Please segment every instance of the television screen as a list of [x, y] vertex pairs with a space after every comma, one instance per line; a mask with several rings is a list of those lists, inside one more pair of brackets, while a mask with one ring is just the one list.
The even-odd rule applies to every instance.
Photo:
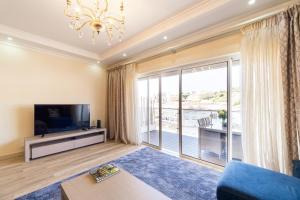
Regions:
[[90, 127], [90, 109], [88, 104], [76, 104], [72, 105], [34, 105], [34, 135], [41, 135], [45, 134], [52, 133], [67, 131], [81, 129]]

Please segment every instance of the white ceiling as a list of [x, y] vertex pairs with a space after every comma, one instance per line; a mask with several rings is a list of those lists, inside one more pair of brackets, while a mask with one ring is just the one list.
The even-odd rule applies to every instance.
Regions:
[[[72, 30], [68, 27], [68, 18], [64, 16], [64, 9], [66, 5], [66, 0], [0, 0], [0, 24], [6, 25], [18, 29], [42, 36], [74, 46], [82, 48], [89, 51], [100, 53], [109, 48], [106, 42], [105, 34], [103, 39], [97, 40], [96, 45], [92, 44], [91, 36], [89, 30], [85, 31], [83, 39], [79, 39], [77, 32]], [[194, 3], [198, 2], [198, 0], [125, 0], [126, 32], [124, 39], [125, 40], [137, 33], [151, 26], [183, 9], [188, 7]], [[116, 37], [115, 42], [119, 42]], [[84, 0], [88, 2], [92, 0]]]
[[[109, 63], [119, 62], [122, 58], [122, 52], [126, 52], [130, 57], [140, 52], [161, 44], [165, 42], [162, 38], [166, 34], [169, 41], [185, 35], [218, 23], [227, 19], [247, 13], [254, 12], [279, 3], [287, 1], [288, 0], [256, 0], [256, 4], [249, 6], [247, 0], [125, 0], [126, 33], [123, 42], [115, 41], [111, 47], [107, 46], [107, 41], [104, 35], [96, 41], [96, 44], [92, 44], [90, 33], [88, 29], [84, 32], [84, 37], [80, 39], [77, 33], [68, 27], [68, 20], [63, 14], [66, 2], [62, 0], [0, 0], [0, 25], [21, 31], [53, 41], [81, 50], [94, 55], [98, 55], [100, 60], [102, 57], [104, 62]], [[215, 3], [217, 1], [222, 2], [212, 9], [205, 12], [200, 12], [196, 15], [171, 27], [166, 28], [149, 35], [141, 41], [133, 43], [127, 46], [124, 44], [145, 32], [163, 21], [171, 18], [184, 10], [201, 3], [205, 6]]]

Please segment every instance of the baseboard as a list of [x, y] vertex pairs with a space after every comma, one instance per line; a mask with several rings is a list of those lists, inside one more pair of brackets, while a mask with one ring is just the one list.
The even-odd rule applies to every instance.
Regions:
[[20, 152], [4, 155], [0, 156], [0, 162], [2, 160], [6, 160], [12, 158], [19, 157], [20, 156], [24, 156], [24, 152], [22, 152], [24, 151]]

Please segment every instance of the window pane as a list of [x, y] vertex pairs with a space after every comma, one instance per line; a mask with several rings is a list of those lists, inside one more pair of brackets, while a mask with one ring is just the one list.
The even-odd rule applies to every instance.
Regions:
[[189, 70], [183, 70], [182, 79], [182, 123], [183, 127], [182, 134], [182, 149], [184, 154], [220, 165], [225, 165], [227, 154], [227, 63], [224, 63], [215, 65], [196, 68]]
[[157, 77], [153, 77], [149, 79], [149, 127], [150, 139], [149, 143], [155, 145], [155, 146], [159, 146], [159, 78]]
[[162, 148], [173, 152], [178, 153], [179, 151], [179, 128], [178, 124], [179, 114], [179, 75], [177, 74], [171, 75], [167, 75], [162, 77]]
[[139, 109], [140, 117], [139, 121], [140, 125], [140, 130], [143, 143], [144, 142], [149, 143], [148, 126], [148, 86], [148, 80], [146, 79], [142, 79], [138, 81], [138, 85], [139, 101]]
[[232, 67], [232, 95], [231, 103], [232, 101], [232, 154], [232, 159], [237, 160], [242, 160], [242, 144], [241, 139], [242, 135], [241, 110], [241, 70], [240, 61], [238, 60], [239, 61], [234, 61]]

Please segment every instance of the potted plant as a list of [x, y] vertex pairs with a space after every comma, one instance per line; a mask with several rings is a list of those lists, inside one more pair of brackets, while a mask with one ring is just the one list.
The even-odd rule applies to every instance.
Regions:
[[227, 111], [223, 109], [224, 110], [219, 110], [218, 112], [218, 116], [221, 120], [222, 118], [222, 125], [223, 127], [227, 127]]

